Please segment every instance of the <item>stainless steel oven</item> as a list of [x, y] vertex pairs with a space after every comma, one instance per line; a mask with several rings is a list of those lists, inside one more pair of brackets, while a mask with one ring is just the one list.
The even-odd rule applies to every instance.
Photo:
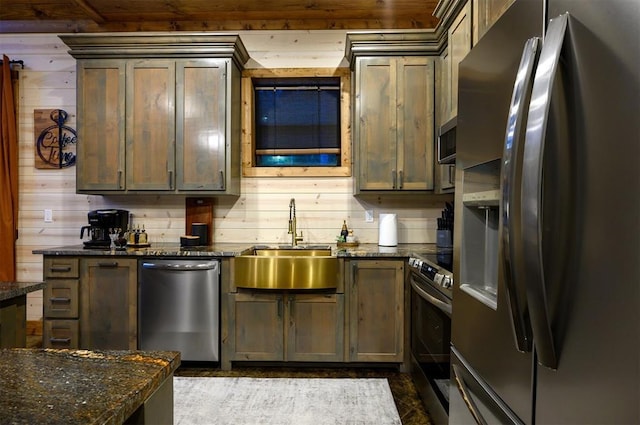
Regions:
[[450, 347], [453, 275], [450, 271], [452, 255], [451, 249], [436, 253], [414, 253], [409, 259], [411, 295], [411, 375], [418, 391], [432, 419], [435, 424], [448, 424], [450, 366]]

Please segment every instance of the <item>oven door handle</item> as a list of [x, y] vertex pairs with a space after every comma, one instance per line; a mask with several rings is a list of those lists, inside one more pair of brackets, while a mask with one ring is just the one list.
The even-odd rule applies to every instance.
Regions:
[[449, 317], [451, 317], [452, 311], [452, 306], [449, 304], [440, 300], [424, 291], [415, 281], [412, 277], [411, 281], [411, 285], [418, 295], [425, 300], [436, 307], [443, 312]]

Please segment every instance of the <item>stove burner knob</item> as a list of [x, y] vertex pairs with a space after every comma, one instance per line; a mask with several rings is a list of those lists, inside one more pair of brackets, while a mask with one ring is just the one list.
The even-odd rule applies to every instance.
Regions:
[[451, 287], [453, 283], [452, 278], [448, 276], [444, 276], [442, 280], [442, 287], [445, 288], [451, 288]]
[[441, 286], [444, 286], [443, 281], [444, 276], [440, 273], [435, 273], [434, 279], [433, 279], [435, 283]]
[[417, 258], [410, 258], [409, 262], [410, 266], [414, 267], [415, 268], [420, 269], [422, 265], [422, 261]]

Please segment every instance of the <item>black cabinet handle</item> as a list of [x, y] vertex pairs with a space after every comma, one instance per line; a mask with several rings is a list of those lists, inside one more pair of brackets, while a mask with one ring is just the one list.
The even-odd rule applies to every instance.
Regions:
[[54, 266], [50, 267], [50, 269], [51, 272], [69, 272], [71, 271], [71, 267], [69, 266]]
[[66, 297], [51, 297], [50, 299], [51, 303], [70, 303], [71, 301], [71, 299]]

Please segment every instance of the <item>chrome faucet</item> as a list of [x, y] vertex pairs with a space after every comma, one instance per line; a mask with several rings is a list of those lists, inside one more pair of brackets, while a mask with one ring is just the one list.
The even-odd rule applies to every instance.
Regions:
[[298, 242], [303, 240], [303, 234], [301, 230], [299, 237], [297, 234], [297, 223], [295, 205], [295, 199], [291, 198], [289, 206], [289, 221], [288, 234], [292, 235], [291, 245], [296, 247]]

